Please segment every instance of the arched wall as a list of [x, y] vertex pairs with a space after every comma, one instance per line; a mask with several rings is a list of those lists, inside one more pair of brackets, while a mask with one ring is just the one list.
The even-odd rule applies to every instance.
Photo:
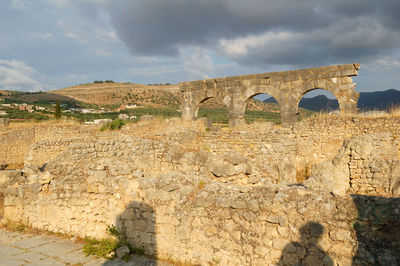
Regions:
[[359, 97], [359, 93], [354, 90], [355, 84], [350, 87], [346, 86], [341, 86], [336, 84], [331, 80], [324, 80], [322, 81], [312, 82], [308, 82], [304, 84], [303, 89], [299, 91], [300, 95], [298, 96], [296, 106], [296, 112], [298, 112], [298, 106], [301, 100], [304, 96], [307, 93], [314, 90], [320, 89], [328, 91], [334, 95], [337, 100], [339, 105], [339, 109], [341, 113], [355, 113], [357, 110], [357, 102]]
[[309, 91], [316, 89], [324, 89], [330, 91], [337, 99], [339, 103], [339, 107], [342, 113], [355, 113], [357, 110], [357, 104], [359, 93], [354, 90], [356, 84], [353, 84], [351, 76], [356, 76], [359, 68], [358, 64], [330, 66], [290, 71], [266, 73], [215, 79], [209, 79], [201, 81], [183, 82], [179, 84], [184, 95], [184, 101], [181, 108], [182, 114], [182, 118], [186, 120], [192, 120], [196, 119], [199, 104], [204, 100], [212, 97], [217, 98], [222, 100], [228, 108], [229, 120], [231, 126], [239, 125], [244, 123], [244, 114], [247, 100], [254, 95], [266, 93], [275, 98], [280, 106], [282, 127], [291, 127], [297, 120], [298, 104], [302, 97]]

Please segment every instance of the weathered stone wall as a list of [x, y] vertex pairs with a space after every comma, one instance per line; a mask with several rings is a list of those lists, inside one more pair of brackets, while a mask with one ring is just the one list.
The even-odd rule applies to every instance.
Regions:
[[25, 156], [29, 151], [30, 145], [34, 142], [34, 138], [35, 134], [34, 129], [27, 128], [29, 129], [15, 129], [7, 131], [0, 131], [0, 164], [7, 165], [13, 168], [22, 168]]
[[[376, 119], [334, 116], [304, 120], [291, 129], [274, 128], [271, 124], [249, 125], [242, 129], [215, 131], [206, 132], [204, 128], [187, 126], [176, 127], [177, 123], [155, 121], [153, 124], [140, 123], [116, 133], [112, 132], [100, 132], [97, 127], [81, 126], [57, 127], [38, 127], [28, 130], [17, 130], [5, 132], [0, 137], [0, 156], [2, 164], [16, 164], [23, 166], [25, 157], [31, 164], [40, 165], [56, 156], [76, 140], [83, 141], [87, 139], [111, 139], [117, 136], [126, 135], [152, 140], [160, 140], [164, 142], [165, 150], [171, 149], [176, 155], [184, 154], [188, 151], [208, 153], [221, 157], [216, 161], [229, 166], [233, 165], [225, 157], [234, 151], [246, 158], [246, 165], [250, 166], [250, 175], [249, 183], [262, 183], [263, 178], [269, 178], [276, 176], [283, 158], [286, 165], [292, 165], [299, 171], [309, 168], [316, 163], [333, 159], [342, 145], [343, 139], [349, 139], [354, 135], [373, 134], [381, 132], [391, 132], [395, 137], [399, 137], [400, 127], [400, 119], [390, 118], [380, 118]], [[246, 181], [243, 176], [239, 176], [231, 172], [225, 174], [226, 179]], [[167, 152], [161, 150], [162, 154]], [[32, 150], [28, 148], [32, 145]]]
[[389, 134], [379, 134], [377, 135], [367, 135], [358, 137], [350, 146], [349, 154], [351, 158], [349, 162], [350, 189], [353, 193], [357, 193], [367, 195], [389, 195], [393, 192], [392, 188], [394, 183], [400, 178], [399, 173], [400, 165], [398, 157], [399, 153], [398, 147], [398, 139]]
[[[8, 165], [8, 169], [19, 169], [23, 167], [25, 159], [28, 157], [30, 161], [37, 161], [37, 163], [43, 163], [52, 159], [68, 147], [68, 143], [72, 142], [81, 141], [85, 139], [92, 139], [101, 138], [101, 135], [106, 135], [98, 130], [98, 127], [90, 126], [36, 126], [31, 128], [11, 128], [0, 131], [0, 165]], [[108, 138], [115, 136], [112, 133], [107, 135]]]
[[[165, 127], [164, 131], [152, 130], [152, 125], [137, 124], [118, 133], [92, 133], [100, 140], [71, 138], [57, 141], [61, 135], [43, 137], [32, 146], [23, 171], [1, 171], [6, 177], [0, 191], [4, 198], [4, 217], [9, 220], [22, 222], [41, 229], [84, 236], [104, 237], [108, 225], [115, 225], [125, 233], [132, 244], [160, 257], [193, 263], [231, 265], [264, 265], [279, 263], [289, 265], [300, 259], [334, 261], [341, 265], [389, 265], [400, 261], [396, 248], [400, 245], [386, 236], [376, 235], [359, 227], [353, 228], [354, 223], [367, 224], [371, 221], [382, 228], [388, 223], [399, 220], [400, 207], [398, 198], [388, 198], [383, 205], [378, 197], [375, 201], [377, 207], [360, 217], [365, 200], [348, 196], [345, 192], [392, 196], [400, 195], [400, 177], [398, 169], [398, 120], [381, 119], [362, 121], [349, 118], [332, 119], [326, 122], [306, 121], [291, 129], [278, 129], [271, 126], [260, 128], [252, 124], [245, 130], [207, 132], [203, 129]], [[318, 173], [303, 185], [296, 185], [296, 167], [305, 162], [314, 164], [329, 162], [328, 172]], [[334, 184], [343, 172], [345, 178], [338, 181], [347, 183], [343, 196], [327, 184]], [[373, 238], [386, 240], [385, 251], [378, 250]], [[318, 254], [307, 258], [307, 250], [316, 249]], [[395, 223], [387, 227], [390, 232], [395, 232], [399, 226]], [[388, 133], [381, 133], [387, 123], [392, 124]], [[364, 239], [368, 240], [360, 251], [358, 247]], [[390, 210], [381, 211], [382, 205]], [[326, 183], [317, 178], [326, 178]], [[369, 195], [365, 201], [371, 202]], [[309, 152], [313, 155], [304, 158]]]
[[[301, 242], [301, 235], [310, 233], [300, 232], [303, 227], [312, 226], [311, 222], [317, 223], [325, 229], [320, 237], [316, 231], [314, 238], [319, 238], [319, 245], [331, 259], [343, 265], [350, 265], [352, 258], [356, 253], [355, 232], [352, 225], [357, 213], [351, 198], [335, 197], [326, 192], [318, 192], [299, 187], [252, 188], [241, 186], [227, 186], [210, 182], [204, 177], [193, 178], [177, 173], [156, 177], [143, 177], [141, 173], [131, 173], [129, 177], [116, 173], [119, 166], [118, 161], [89, 165], [86, 170], [72, 169], [68, 166], [57, 165], [56, 169], [40, 173], [35, 181], [29, 176], [25, 181], [21, 178], [19, 187], [9, 188], [5, 200], [5, 218], [21, 221], [41, 229], [84, 236], [88, 235], [100, 237], [105, 235], [107, 225], [114, 224], [127, 235], [129, 241], [136, 247], [142, 247], [150, 254], [156, 254], [161, 258], [166, 258], [193, 263], [231, 265], [263, 265], [278, 262], [285, 250], [285, 261], [291, 262], [305, 255], [305, 249], [308, 244]], [[77, 175], [72, 179], [66, 177], [74, 170], [82, 172], [81, 176]]]
[[[283, 186], [257, 187], [230, 185], [215, 182], [206, 175], [192, 172], [184, 173], [153, 174], [142, 170], [140, 163], [134, 165], [129, 160], [142, 152], [137, 144], [127, 138], [119, 141], [77, 145], [51, 162], [41, 172], [28, 169], [26, 176], [14, 175], [12, 183], [1, 191], [5, 195], [4, 210], [6, 219], [22, 222], [41, 229], [84, 236], [104, 237], [108, 225], [114, 225], [126, 234], [128, 239], [134, 246], [144, 248], [148, 254], [155, 254], [159, 257], [194, 263], [230, 265], [268, 265], [282, 261], [289, 265], [300, 259], [307, 259], [308, 250], [315, 248], [323, 251], [318, 256], [312, 255], [309, 260], [332, 260], [339, 265], [351, 265], [356, 255], [359, 261], [374, 261], [378, 259], [370, 254], [381, 254], [367, 245], [362, 252], [358, 251], [357, 231], [352, 227], [355, 222], [368, 221], [368, 214], [359, 219], [357, 206], [350, 196], [339, 197], [322, 190], [310, 190], [303, 186]], [[373, 214], [392, 222], [399, 218], [399, 200], [385, 202], [385, 207], [393, 212], [383, 214], [379, 212]]]

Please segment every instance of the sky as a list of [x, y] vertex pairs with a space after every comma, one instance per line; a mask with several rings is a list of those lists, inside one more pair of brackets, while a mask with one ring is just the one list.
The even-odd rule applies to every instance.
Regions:
[[41, 0], [0, 0], [0, 89], [32, 91], [57, 89], [98, 80], [110, 80], [145, 84], [168, 83], [175, 84], [182, 81], [288, 70], [339, 64], [361, 63], [360, 76], [352, 78], [357, 84], [356, 90], [362, 92], [400, 88], [400, 0], [281, 0], [277, 1], [263, 0]]

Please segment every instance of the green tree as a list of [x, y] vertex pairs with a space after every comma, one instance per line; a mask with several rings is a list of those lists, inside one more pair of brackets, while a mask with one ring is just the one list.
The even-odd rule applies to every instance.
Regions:
[[57, 102], [56, 104], [54, 116], [56, 120], [57, 119], [61, 118], [61, 111], [60, 102]]

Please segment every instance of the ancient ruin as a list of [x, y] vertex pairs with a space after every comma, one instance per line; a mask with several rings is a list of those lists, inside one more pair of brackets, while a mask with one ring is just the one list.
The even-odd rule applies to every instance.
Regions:
[[[355, 114], [358, 95], [350, 77], [357, 74], [358, 64], [180, 83], [185, 96], [182, 108], [182, 118], [160, 119], [147, 116], [139, 122], [126, 125], [119, 131], [100, 131], [98, 126], [74, 124], [62, 126], [37, 124], [30, 127], [0, 127], [0, 215], [2, 223], [18, 222], [42, 230], [84, 237], [107, 237], [107, 226], [115, 226], [133, 247], [144, 250], [147, 255], [179, 263], [205, 265], [400, 265], [400, 116], [372, 116]], [[269, 93], [277, 99], [281, 107], [283, 128], [270, 122], [256, 123], [230, 128], [209, 129], [204, 119], [194, 121], [199, 103], [211, 97], [216, 97], [228, 105], [231, 125], [242, 125], [246, 99], [259, 93]], [[342, 113], [351, 115], [321, 114], [295, 123], [298, 103], [304, 93], [315, 88], [328, 88], [338, 99]]]
[[308, 92], [315, 89], [324, 89], [329, 91], [338, 99], [340, 111], [345, 114], [354, 114], [357, 110], [357, 102], [359, 95], [354, 89], [355, 85], [352, 80], [351, 76], [356, 76], [359, 68], [359, 64], [348, 64], [346, 65], [340, 65], [306, 69], [239, 76], [184, 82], [179, 83], [179, 87], [184, 95], [184, 99], [181, 109], [183, 119], [188, 120], [192, 120], [196, 119], [198, 110], [201, 103], [211, 98], [215, 98], [226, 105], [228, 109], [229, 119], [229, 125], [234, 126], [244, 124], [244, 117], [246, 102], [249, 98], [259, 94], [268, 94], [274, 97], [279, 104], [282, 124], [283, 127], [288, 127], [293, 125], [297, 120], [297, 115], [298, 105], [302, 97]]

